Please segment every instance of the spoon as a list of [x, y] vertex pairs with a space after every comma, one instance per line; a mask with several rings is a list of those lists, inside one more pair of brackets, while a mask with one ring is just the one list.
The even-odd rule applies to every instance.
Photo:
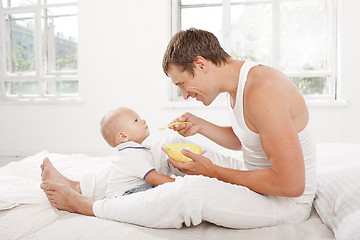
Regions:
[[182, 124], [192, 124], [189, 122], [177, 122], [175, 123], [169, 124], [169, 125], [165, 127], [159, 128], [159, 130], [164, 130], [172, 126]]

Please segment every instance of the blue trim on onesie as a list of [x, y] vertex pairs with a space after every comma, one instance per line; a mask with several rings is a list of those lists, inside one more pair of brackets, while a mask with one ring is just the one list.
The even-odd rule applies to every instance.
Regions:
[[117, 150], [120, 151], [127, 149], [143, 149], [150, 150], [150, 148], [146, 147], [137, 147], [127, 146], [129, 147], [124, 147], [124, 148]]
[[145, 181], [146, 176], [151, 172], [155, 170], [155, 168], [152, 168], [154, 169], [150, 169], [144, 176], [143, 178]]

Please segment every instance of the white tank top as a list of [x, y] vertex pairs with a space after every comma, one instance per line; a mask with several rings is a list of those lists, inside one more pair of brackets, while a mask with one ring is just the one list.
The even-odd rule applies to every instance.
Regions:
[[[228, 94], [229, 102], [229, 107], [232, 129], [241, 142], [245, 167], [249, 170], [253, 170], [271, 168], [271, 164], [263, 150], [260, 139], [260, 135], [250, 130], [245, 123], [243, 112], [243, 93], [245, 84], [249, 70], [253, 67], [260, 64], [257, 63], [245, 61], [240, 71], [236, 100], [234, 108], [231, 107], [230, 97]], [[305, 190], [302, 196], [294, 198], [298, 203], [308, 203], [313, 201], [316, 189], [316, 145], [312, 133], [309, 119], [307, 126], [302, 131], [298, 133], [299, 140], [301, 145], [304, 158], [305, 168], [305, 175], [306, 179]]]

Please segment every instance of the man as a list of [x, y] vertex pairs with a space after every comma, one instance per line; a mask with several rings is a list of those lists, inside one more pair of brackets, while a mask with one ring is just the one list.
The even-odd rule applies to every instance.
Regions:
[[[163, 68], [165, 72], [180, 89], [184, 98], [193, 97], [207, 106], [222, 92], [228, 92], [230, 101], [230, 105], [233, 111], [239, 110], [236, 104], [241, 105], [241, 109], [235, 115], [236, 120], [245, 130], [250, 130], [250, 135], [257, 133], [260, 141], [256, 144], [261, 145], [272, 167], [263, 171], [247, 172], [223, 170], [212, 165], [210, 169], [202, 168], [200, 163], [204, 158], [194, 157], [198, 160], [186, 165], [172, 161], [172, 164], [188, 173], [199, 174], [217, 178], [223, 181], [245, 186], [259, 193], [273, 195], [291, 197], [298, 197], [303, 194], [305, 186], [305, 174], [304, 159], [298, 135], [307, 126], [309, 119], [309, 113], [304, 100], [297, 88], [284, 74], [272, 68], [255, 64], [249, 66], [247, 78], [244, 74], [243, 86], [239, 85], [239, 73], [245, 70], [244, 61], [232, 59], [220, 46], [215, 36], [208, 32], [194, 29], [176, 34], [169, 44], [164, 57]], [[187, 113], [173, 121], [186, 121], [194, 124], [178, 125], [172, 128], [185, 137], [199, 133], [220, 145], [228, 149], [239, 150], [242, 146], [240, 134], [235, 134], [232, 127], [220, 127]], [[315, 189], [312, 189], [312, 198]], [[244, 150], [249, 150], [247, 146]]]
[[65, 186], [50, 182], [44, 182], [42, 188], [57, 204], [59, 209], [152, 227], [181, 227], [183, 223], [196, 225], [204, 220], [223, 226], [235, 228], [247, 228], [269, 226], [278, 224], [299, 222], [308, 218], [315, 192], [316, 151], [309, 122], [309, 113], [303, 98], [293, 83], [282, 73], [272, 68], [254, 63], [232, 59], [221, 47], [215, 36], [210, 32], [194, 29], [176, 33], [171, 40], [164, 55], [163, 70], [180, 89], [184, 99], [195, 98], [208, 107], [221, 92], [228, 92], [231, 127], [220, 127], [187, 112], [173, 121], [184, 121], [192, 123], [174, 126], [173, 129], [183, 136], [189, 136], [199, 133], [226, 148], [243, 151], [244, 161], [246, 169], [237, 169], [216, 165], [208, 158], [183, 150], [183, 154], [193, 159], [191, 163], [179, 163], [169, 159], [173, 166], [189, 175], [177, 179], [174, 183], [166, 184], [146, 192], [116, 199], [93, 200], [80, 195]]

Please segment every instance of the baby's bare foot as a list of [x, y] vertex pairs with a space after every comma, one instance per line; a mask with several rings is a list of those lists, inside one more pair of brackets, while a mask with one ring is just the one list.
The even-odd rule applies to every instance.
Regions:
[[60, 184], [63, 184], [71, 188], [79, 193], [81, 193], [80, 186], [79, 182], [73, 181], [69, 179], [60, 173], [53, 165], [50, 160], [46, 157], [43, 161], [43, 164], [41, 164], [42, 174], [41, 173], [42, 178], [42, 182], [47, 181], [49, 181]]

